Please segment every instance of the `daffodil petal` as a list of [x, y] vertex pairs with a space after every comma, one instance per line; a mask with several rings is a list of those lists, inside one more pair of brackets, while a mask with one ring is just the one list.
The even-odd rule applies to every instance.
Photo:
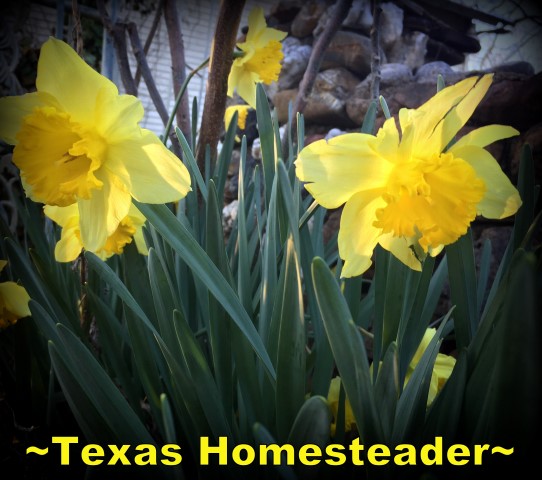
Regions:
[[379, 197], [375, 197], [374, 192], [360, 192], [351, 197], [345, 205], [341, 216], [338, 243], [339, 253], [344, 262], [341, 273], [341, 277], [350, 277], [359, 275], [366, 271], [372, 264], [371, 258], [375, 247], [381, 234], [381, 229], [373, 226], [375, 219], [375, 211], [386, 203]]
[[454, 368], [456, 363], [456, 359], [454, 357], [440, 353], [438, 353], [435, 362], [433, 371], [438, 376], [439, 380], [443, 379], [445, 380], [449, 378]]
[[256, 83], [260, 81], [259, 75], [253, 72], [246, 70], [241, 70], [237, 76], [237, 80], [236, 84], [237, 90], [237, 94], [250, 106], [255, 109], [256, 107]]
[[79, 214], [77, 202], [71, 205], [66, 207], [62, 207], [47, 205], [44, 206], [44, 211], [45, 215], [51, 219], [56, 223], [62, 227], [68, 226], [75, 218], [75, 222], [78, 226], [79, 218]]
[[397, 237], [390, 234], [385, 234], [379, 238], [378, 242], [382, 247], [390, 252], [398, 259], [407, 266], [416, 271], [421, 271], [422, 267], [421, 263], [417, 258], [405, 237]]
[[422, 148], [426, 148], [430, 151], [439, 152], [443, 150], [450, 142], [457, 133], [467, 122], [487, 92], [492, 82], [492, 75], [489, 74], [482, 77], [465, 95], [454, 107], [449, 110], [442, 121], [436, 125], [431, 135], [428, 140], [428, 144], [422, 146]]
[[18, 142], [16, 136], [22, 125], [24, 117], [32, 113], [35, 108], [46, 105], [55, 105], [55, 101], [53, 97], [43, 92], [34, 92], [18, 96], [11, 96], [0, 98], [0, 138], [10, 145], [16, 145]]
[[105, 245], [108, 237], [114, 233], [120, 223], [128, 213], [131, 202], [131, 197], [129, 192], [124, 186], [120, 185], [117, 179], [113, 176], [107, 173], [100, 172], [100, 176], [103, 182], [103, 188], [100, 190], [94, 190], [92, 197], [88, 200], [79, 200], [78, 203], [80, 218], [80, 224], [81, 238], [84, 248], [92, 252], [96, 252]]
[[264, 46], [270, 41], [274, 40], [279, 41], [283, 40], [287, 35], [287, 33], [273, 28], [268, 28], [266, 22], [263, 9], [260, 7], [256, 7], [249, 12], [248, 23], [248, 30], [245, 42], [238, 45], [241, 49], [241, 45], [256, 45], [257, 48]]
[[373, 148], [374, 136], [358, 133], [352, 133], [334, 137], [328, 141], [320, 140], [311, 144], [302, 150], [295, 163], [296, 167], [296, 174], [301, 181], [306, 182], [305, 187], [322, 206], [329, 209], [336, 208], [343, 204], [351, 197], [358, 192], [382, 189], [385, 185], [392, 165], [376, 154]]
[[28, 306], [30, 298], [25, 289], [21, 286], [11, 281], [10, 281], [0, 283], [0, 295], [8, 311], [20, 318], [32, 315]]
[[467, 145], [462, 147], [454, 147], [451, 151], [455, 157], [459, 157], [472, 166], [478, 177], [486, 184], [486, 191], [482, 200], [478, 203], [477, 208], [478, 212], [486, 218], [499, 219], [505, 218], [516, 213], [522, 203], [518, 192], [504, 173], [495, 159], [486, 149], [472, 145]]
[[471, 131], [459, 139], [452, 147], [449, 151], [453, 151], [459, 148], [470, 145], [483, 148], [499, 140], [509, 138], [513, 136], [519, 135], [520, 132], [514, 128], [509, 126], [495, 124], [481, 127]]
[[83, 246], [78, 235], [79, 229], [79, 223], [77, 226], [70, 228], [63, 228], [60, 240], [59, 240], [55, 246], [55, 259], [59, 262], [73, 262], [80, 254]]
[[57, 39], [51, 37], [42, 46], [39, 60], [36, 84], [38, 91], [46, 92], [54, 96], [65, 110], [69, 112], [73, 120], [77, 122], [85, 123], [89, 117], [93, 117], [99, 91], [103, 88], [109, 89], [113, 92], [118, 93], [117, 87], [109, 80], [94, 70], [67, 44]]
[[470, 77], [442, 90], [432, 97], [426, 102], [415, 110], [411, 110], [411, 115], [407, 115], [409, 110], [404, 111], [399, 117], [401, 125], [403, 132], [409, 124], [415, 124], [415, 137], [413, 144], [422, 148], [425, 146], [419, 145], [419, 141], [428, 139], [438, 123], [442, 121], [447, 112], [461, 101], [478, 80], [477, 77]]
[[95, 115], [95, 122], [97, 130], [101, 137], [106, 138], [114, 138], [116, 144], [121, 140], [129, 138], [133, 135], [134, 129], [139, 130], [138, 124], [142, 119], [144, 115], [144, 110], [140, 100], [132, 95], [121, 95], [109, 88], [103, 88], [98, 92]]
[[140, 202], [153, 204], [170, 202], [179, 200], [191, 190], [190, 183], [190, 176], [187, 169], [181, 161], [161, 143], [157, 136], [150, 131], [142, 129], [142, 135], [111, 146], [108, 151], [108, 167], [113, 174], [119, 177], [130, 190], [133, 197]]

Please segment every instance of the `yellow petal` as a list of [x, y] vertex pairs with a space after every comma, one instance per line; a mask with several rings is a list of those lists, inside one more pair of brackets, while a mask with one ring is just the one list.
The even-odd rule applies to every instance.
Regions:
[[232, 91], [234, 86], [236, 88], [237, 94], [254, 109], [256, 108], [256, 85], [259, 80], [259, 75], [256, 73], [239, 67], [235, 73], [233, 65], [231, 73], [230, 71], [231, 80], [227, 81], [232, 84]]
[[282, 41], [287, 35], [287, 33], [273, 28], [268, 28], [265, 19], [264, 13], [262, 7], [256, 7], [249, 12], [248, 23], [248, 30], [245, 42], [238, 45], [241, 49], [241, 45], [254, 45], [259, 48], [266, 45], [269, 41]]
[[78, 225], [79, 221], [79, 211], [76, 203], [66, 207], [61, 207], [48, 205], [44, 206], [44, 211], [45, 215], [51, 219], [56, 223], [62, 227], [66, 227], [72, 224]]
[[428, 139], [428, 143], [420, 147], [439, 153], [446, 147], [457, 133], [466, 123], [487, 92], [492, 82], [492, 75], [485, 75], [470, 89], [458, 103], [447, 112], [444, 118], [440, 123], [436, 124], [432, 133]]
[[133, 136], [135, 132], [139, 132], [140, 128], [138, 124], [142, 119], [144, 114], [144, 110], [140, 100], [134, 96], [128, 95], [118, 95], [116, 91], [108, 88], [102, 88], [98, 93], [94, 120], [94, 124], [97, 132], [102, 138], [106, 138], [111, 145], [127, 139]]
[[81, 252], [83, 247], [80, 237], [80, 232], [79, 225], [78, 223], [73, 228], [63, 228], [60, 239], [55, 246], [55, 259], [59, 262], [71, 262], [77, 259]]
[[487, 125], [473, 130], [462, 137], [454, 144], [450, 150], [451, 151], [455, 150], [461, 147], [470, 145], [480, 147], [482, 148], [495, 142], [496, 141], [514, 136], [519, 135], [519, 131], [512, 127], [503, 125]]
[[454, 368], [456, 363], [456, 359], [451, 356], [439, 353], [436, 359], [433, 371], [438, 376], [439, 382], [439, 390], [441, 389], [444, 383], [450, 376]]
[[374, 191], [356, 193], [346, 204], [341, 215], [340, 228], [338, 238], [339, 253], [344, 262], [341, 273], [341, 277], [350, 277], [359, 275], [365, 272], [372, 264], [371, 258], [382, 230], [373, 226], [375, 219], [375, 211], [385, 203], [381, 197], [375, 197]]
[[495, 159], [488, 151], [480, 147], [469, 145], [461, 147], [454, 147], [451, 151], [453, 155], [462, 159], [471, 165], [475, 171], [477, 176], [485, 183], [486, 189], [484, 197], [477, 205], [477, 209], [480, 214], [487, 218], [500, 219], [505, 218], [516, 213], [522, 203], [518, 192], [504, 173]]
[[405, 130], [408, 120], [415, 122], [416, 132], [415, 144], [419, 144], [422, 139], [428, 139], [436, 126], [452, 108], [460, 102], [476, 83], [478, 77], [470, 77], [451, 86], [445, 88], [432, 97], [422, 105], [416, 109], [414, 118], [404, 115], [400, 116], [402, 130]]
[[421, 341], [409, 365], [413, 369], [418, 364], [426, 349], [436, 333], [436, 328], [427, 328]]
[[8, 262], [5, 260], [1, 260], [0, 258], [0, 272], [4, 269]]
[[70, 46], [63, 42], [54, 38], [50, 38], [42, 46], [39, 60], [36, 84], [38, 91], [46, 92], [54, 96], [65, 111], [70, 112], [73, 120], [83, 124], [93, 118], [99, 90], [103, 88], [108, 89], [115, 93], [119, 93], [117, 87], [109, 80], [91, 68]]
[[105, 245], [107, 238], [114, 233], [120, 223], [128, 213], [131, 203], [131, 197], [129, 191], [112, 175], [105, 171], [100, 173], [100, 178], [103, 182], [103, 188], [100, 190], [94, 190], [92, 197], [88, 200], [79, 200], [78, 203], [80, 218], [80, 224], [81, 238], [84, 248], [91, 251], [96, 252]]
[[232, 120], [234, 114], [238, 111], [238, 127], [242, 130], [244, 130], [246, 126], [246, 122], [248, 111], [252, 108], [248, 105], [234, 105], [226, 108], [225, 113], [224, 120], [225, 124], [225, 128], [228, 129], [229, 125]]
[[407, 266], [412, 269], [417, 271], [421, 271], [422, 267], [420, 260], [416, 256], [407, 238], [403, 237], [397, 237], [390, 234], [385, 234], [380, 237], [378, 241], [381, 246], [392, 253], [394, 256]]
[[0, 98], [0, 138], [9, 144], [14, 145], [18, 144], [16, 136], [22, 126], [24, 117], [32, 113], [35, 108], [47, 105], [55, 106], [56, 102], [53, 97], [43, 92], [34, 92], [19, 96], [12, 96]]
[[322, 140], [312, 143], [301, 151], [295, 163], [296, 167], [296, 174], [301, 181], [306, 182], [305, 187], [322, 206], [330, 209], [339, 207], [357, 192], [382, 189], [386, 184], [391, 167], [390, 163], [378, 156], [373, 147], [375, 140], [374, 136], [358, 133], [352, 133], [334, 137], [328, 141]]
[[132, 138], [109, 147], [106, 161], [111, 174], [118, 177], [124, 185], [128, 188], [135, 199], [144, 203], [163, 203], [176, 201], [184, 197], [191, 190], [189, 173], [183, 163], [161, 143], [157, 136], [148, 130], [141, 129], [142, 136]]
[[21, 318], [32, 315], [28, 306], [30, 298], [25, 289], [21, 286], [11, 281], [10, 281], [0, 283], [0, 296], [6, 309], [18, 318]]

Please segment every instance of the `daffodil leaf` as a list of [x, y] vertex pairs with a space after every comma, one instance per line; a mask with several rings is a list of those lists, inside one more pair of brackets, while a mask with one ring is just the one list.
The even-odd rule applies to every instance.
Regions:
[[456, 340], [458, 348], [467, 347], [470, 343], [472, 337], [478, 326], [479, 319], [477, 311], [477, 285], [476, 270], [474, 260], [474, 255], [472, 233], [470, 228], [467, 233], [461, 237], [454, 243], [446, 247], [446, 254], [448, 261], [448, 267], [450, 288], [452, 301], [456, 308], [454, 312], [454, 326], [456, 334]]
[[[297, 477], [292, 467], [287, 464], [288, 459], [286, 457], [287, 453], [280, 453], [279, 459], [276, 459], [276, 455], [270, 449], [266, 459], [268, 465], [273, 465], [281, 477], [286, 480], [297, 480]], [[256, 422], [252, 428], [252, 433], [258, 445], [278, 445], [277, 441], [263, 424]]]
[[271, 379], [275, 380], [275, 372], [273, 366], [260, 337], [234, 291], [215, 265], [183, 224], [177, 220], [171, 211], [164, 205], [150, 205], [137, 202], [137, 206], [149, 221], [182, 258], [194, 273], [225, 308], [234, 322], [253, 347], [255, 352], [262, 361]]
[[177, 127], [175, 127], [175, 132], [180, 144], [184, 154], [186, 160], [189, 166], [190, 170], [194, 176], [203, 198], [206, 200], [207, 198], [207, 189], [206, 185], [193, 154], [189, 144], [181, 130]]
[[333, 274], [321, 258], [316, 257], [312, 264], [312, 273], [316, 296], [326, 331], [339, 373], [354, 414], [360, 433], [363, 442], [370, 443], [383, 438], [382, 428], [376, 406], [365, 347], [362, 339], [357, 328], [353, 322], [348, 308]]
[[74, 334], [60, 323], [57, 327], [62, 344], [49, 343], [49, 349], [53, 366], [69, 404], [84, 431], [87, 438], [99, 440], [105, 443], [116, 441], [121, 443], [143, 443], [154, 444], [153, 440], [141, 421], [130, 407], [116, 386], [105, 372], [96, 359]]
[[389, 441], [391, 437], [400, 389], [399, 384], [399, 366], [397, 344], [393, 341], [389, 346], [384, 356], [375, 384], [375, 401], [379, 408], [383, 431], [385, 436], [382, 441], [385, 443]]
[[441, 342], [441, 335], [445, 325], [452, 311], [450, 311], [444, 318], [423, 354], [407, 384], [398, 400], [392, 434], [391, 443], [395, 445], [400, 443], [409, 442], [414, 442], [417, 440], [416, 436], [421, 434], [418, 427], [424, 424], [427, 401], [433, 368], [434, 363], [438, 353]]
[[185, 361], [192, 380], [192, 387], [195, 391], [207, 419], [215, 437], [225, 436], [232, 440], [234, 439], [227, 419], [227, 415], [221, 402], [219, 392], [208, 365], [207, 361], [196, 342], [194, 334], [178, 311], [174, 311], [174, 324], [178, 341]]
[[239, 298], [245, 309], [251, 315], [252, 313], [252, 285], [250, 281], [250, 267], [249, 263], [252, 258], [249, 254], [248, 247], [248, 240], [245, 197], [246, 156], [246, 137], [243, 136], [241, 147], [239, 169], [238, 194], [237, 231], [238, 244], [237, 267], [237, 287]]
[[[223, 342], [224, 338], [231, 338], [231, 322], [226, 317], [226, 313], [223, 307], [214, 297], [210, 296], [209, 301], [209, 341], [214, 373], [224, 408], [226, 412], [233, 412], [232, 402], [234, 387], [231, 373], [233, 368], [232, 359], [232, 347], [231, 342]], [[219, 269], [229, 283], [233, 286], [233, 280], [224, 246], [221, 217], [218, 207], [218, 201], [216, 189], [212, 180], [209, 184], [209, 192], [207, 205], [206, 226], [206, 251], [211, 259]]]
[[517, 249], [523, 241], [529, 228], [533, 222], [535, 209], [535, 175], [534, 164], [531, 147], [526, 143], [522, 149], [521, 153], [518, 180], [518, 188], [522, 201], [522, 205], [516, 215], [514, 227], [514, 249]]
[[453, 370], [450, 376], [432, 404], [429, 409], [424, 427], [423, 437], [425, 442], [434, 441], [435, 436], [440, 436], [446, 439], [446, 443], [453, 444], [460, 424], [460, 417], [462, 410], [465, 387], [467, 382], [467, 374], [468, 370], [466, 350], [462, 350], [459, 354]]
[[95, 314], [97, 325], [100, 332], [100, 344], [102, 348], [102, 354], [111, 371], [110, 376], [116, 378], [125, 395], [133, 408], [139, 408], [141, 387], [141, 383], [138, 379], [133, 377], [132, 372], [133, 365], [125, 359], [131, 355], [132, 349], [129, 337], [126, 330], [108, 305], [91, 289], [87, 289], [87, 294], [90, 307]]
[[175, 422], [172, 409], [169, 401], [167, 395], [163, 393], [160, 396], [160, 403], [162, 415], [162, 419], [165, 427], [165, 438], [166, 443], [177, 444], [177, 439]]
[[277, 360], [276, 408], [278, 437], [280, 441], [286, 440], [292, 424], [304, 400], [305, 390], [305, 333], [303, 303], [300, 266], [291, 236], [287, 241], [286, 252], [285, 277], [283, 285], [280, 319]]
[[270, 109], [266, 93], [261, 83], [258, 82], [256, 92], [256, 110], [258, 129], [260, 137], [263, 170], [266, 202], [267, 207], [269, 205], [275, 171], [275, 140]]

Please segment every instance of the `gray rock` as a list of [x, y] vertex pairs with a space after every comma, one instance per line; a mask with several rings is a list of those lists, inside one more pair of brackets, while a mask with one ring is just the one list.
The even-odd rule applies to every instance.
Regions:
[[[318, 74], [312, 91], [303, 114], [306, 122], [345, 128], [353, 127], [353, 123], [346, 114], [346, 105], [359, 81], [357, 77], [344, 68], [324, 70]], [[297, 94], [297, 89], [279, 91], [275, 97], [274, 102], [279, 122], [286, 123], [288, 116], [288, 105], [290, 101], [294, 101]]]
[[395, 85], [412, 81], [413, 77], [411, 69], [407, 65], [395, 63], [388, 63], [381, 66], [381, 78], [380, 83], [382, 87], [385, 87]]
[[369, 38], [365, 36], [351, 32], [343, 31], [338, 31], [335, 35], [328, 48], [324, 53], [322, 63], [322, 69], [326, 69], [344, 67], [357, 75], [362, 79], [366, 77], [370, 72], [370, 65], [372, 53], [371, 48], [371, 42]]
[[380, 40], [383, 47], [386, 50], [390, 48], [398, 41], [400, 41], [403, 31], [403, 16], [404, 18], [403, 10], [390, 2], [386, 2], [381, 4], [382, 11], [380, 21]]
[[370, 2], [369, 0], [354, 0], [350, 9], [343, 23], [343, 26], [354, 28], [366, 34], [369, 34], [373, 21]]
[[281, 90], [297, 87], [305, 72], [312, 50], [312, 46], [308, 45], [304, 45], [297, 39], [293, 37], [288, 37], [282, 42], [283, 48], [284, 58], [282, 63], [282, 67], [278, 82], [278, 89]]
[[327, 9], [328, 7], [325, 1], [321, 0], [312, 0], [304, 4], [296, 15], [291, 25], [291, 34], [296, 37], [303, 38], [312, 35], [313, 32], [323, 14]]
[[424, 64], [428, 39], [429, 37], [425, 34], [421, 32], [411, 32], [402, 35], [401, 39], [393, 44], [387, 51], [387, 59], [389, 63], [401, 63], [408, 66], [412, 71]]
[[426, 63], [418, 68], [415, 75], [415, 81], [418, 83], [430, 83], [436, 85], [438, 75], [442, 75], [443, 78], [446, 84], [454, 83], [465, 76], [464, 74], [454, 71], [447, 63], [440, 61]]

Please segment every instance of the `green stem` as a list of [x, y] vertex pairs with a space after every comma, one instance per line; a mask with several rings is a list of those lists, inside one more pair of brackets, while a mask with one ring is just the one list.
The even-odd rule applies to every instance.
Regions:
[[179, 91], [176, 97], [174, 106], [171, 112], [163, 134], [162, 142], [166, 145], [173, 122], [178, 108], [180, 104], [182, 98], [187, 88], [189, 83], [194, 76], [203, 68], [208, 65], [210, 58], [205, 59], [199, 66], [194, 69], [188, 74]]

